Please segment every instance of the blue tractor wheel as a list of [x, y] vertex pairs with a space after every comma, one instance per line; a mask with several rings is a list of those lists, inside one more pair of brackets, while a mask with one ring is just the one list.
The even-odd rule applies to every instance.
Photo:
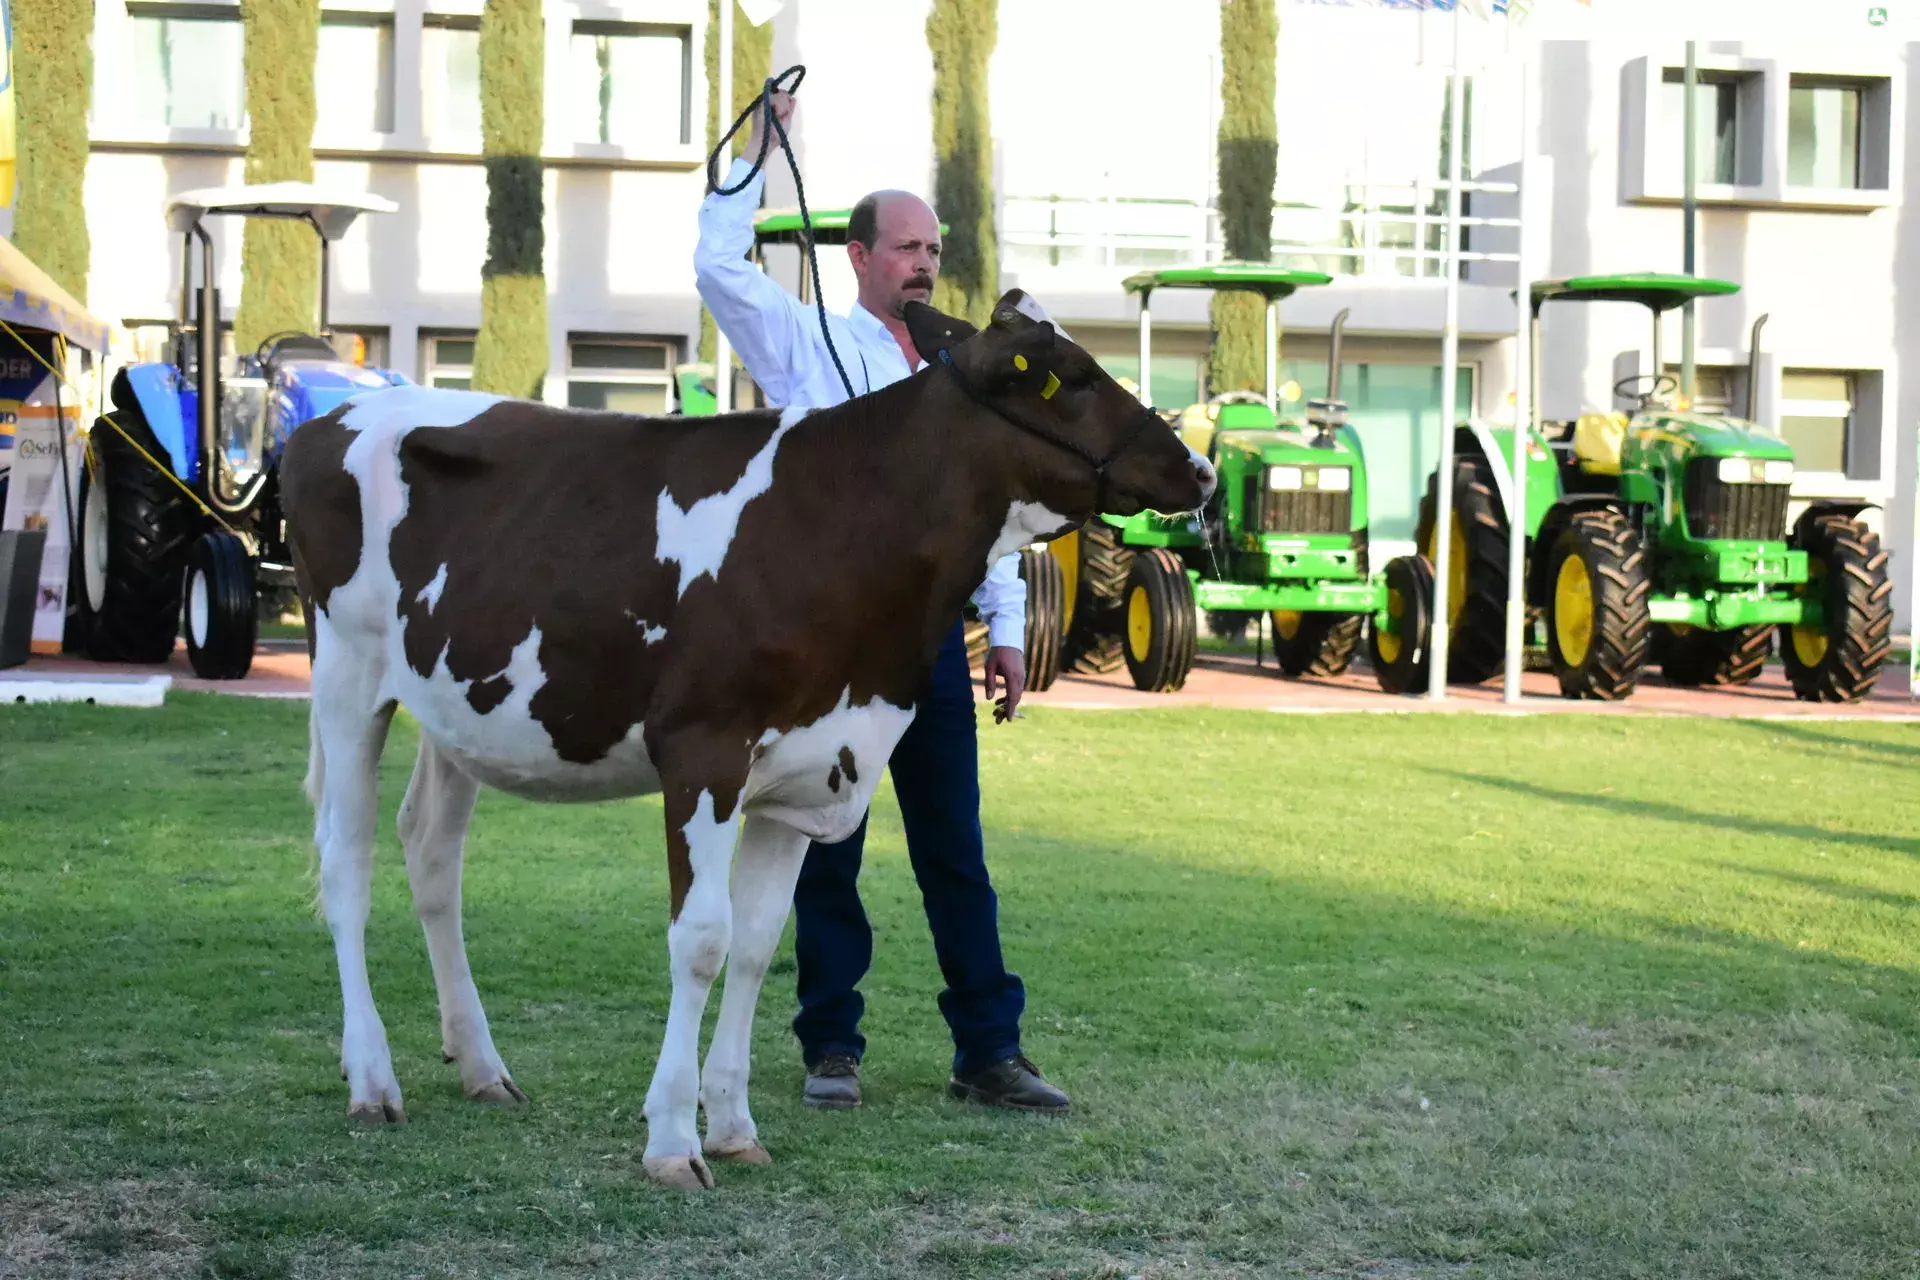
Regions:
[[166, 663], [177, 643], [185, 557], [197, 524], [185, 493], [135, 450], [128, 437], [153, 458], [164, 462], [168, 456], [136, 409], [116, 408], [111, 416], [126, 436], [102, 420], [91, 434], [94, 461], [81, 475], [80, 518], [73, 564], [74, 645], [99, 662]]
[[205, 679], [242, 679], [249, 671], [257, 637], [257, 610], [252, 563], [244, 545], [234, 535], [223, 530], [204, 533], [192, 545], [187, 558], [184, 628], [190, 662], [196, 674]]

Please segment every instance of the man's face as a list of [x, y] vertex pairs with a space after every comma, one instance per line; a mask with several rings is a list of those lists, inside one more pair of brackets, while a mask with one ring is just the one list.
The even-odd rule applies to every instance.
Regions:
[[849, 255], [859, 283], [862, 303], [877, 314], [900, 319], [907, 301], [929, 302], [938, 273], [941, 250], [938, 221], [931, 209], [921, 200], [908, 196], [897, 196], [882, 201], [876, 210], [876, 237], [871, 250], [856, 242], [849, 245]]

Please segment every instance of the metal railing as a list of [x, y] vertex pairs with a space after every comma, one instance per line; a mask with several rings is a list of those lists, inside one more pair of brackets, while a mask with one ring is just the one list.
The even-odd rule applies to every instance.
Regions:
[[[1002, 201], [1000, 240], [1006, 266], [1034, 271], [1051, 267], [1097, 267], [1121, 270], [1211, 264], [1225, 257], [1217, 206], [1191, 201], [1156, 199], [1009, 196]], [[1275, 208], [1270, 258], [1278, 264], [1343, 276], [1438, 278], [1446, 257], [1445, 180], [1416, 179], [1405, 183], [1348, 183], [1346, 202], [1340, 206], [1289, 203]], [[1462, 216], [1462, 264], [1518, 261], [1515, 252], [1466, 248], [1474, 228], [1518, 229], [1518, 217]], [[1461, 193], [1514, 196], [1519, 188], [1513, 183], [1468, 181], [1461, 184]]]

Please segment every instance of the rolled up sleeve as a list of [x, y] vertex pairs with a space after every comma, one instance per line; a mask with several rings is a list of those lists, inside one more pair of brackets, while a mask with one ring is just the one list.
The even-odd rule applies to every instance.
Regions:
[[989, 644], [994, 647], [1011, 647], [1024, 650], [1027, 587], [1019, 572], [1019, 555], [1011, 554], [1003, 557], [992, 566], [987, 577], [971, 598], [988, 624]]
[[[765, 177], [756, 173], [742, 190], [727, 196], [709, 193], [699, 208], [699, 237], [694, 256], [696, 290], [752, 377], [773, 405], [786, 405], [795, 386], [803, 382], [815, 352], [805, 333], [806, 311], [796, 299], [747, 259], [754, 243], [753, 219], [760, 203]], [[721, 186], [732, 187], [745, 180], [752, 165], [738, 158]]]

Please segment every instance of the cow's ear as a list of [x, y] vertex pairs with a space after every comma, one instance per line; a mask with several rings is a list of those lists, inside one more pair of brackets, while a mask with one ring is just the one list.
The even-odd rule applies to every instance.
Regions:
[[946, 314], [924, 303], [910, 301], [905, 304], [903, 315], [909, 335], [922, 359], [930, 363], [937, 362], [940, 352], [953, 349], [976, 335], [978, 330], [967, 321]]

